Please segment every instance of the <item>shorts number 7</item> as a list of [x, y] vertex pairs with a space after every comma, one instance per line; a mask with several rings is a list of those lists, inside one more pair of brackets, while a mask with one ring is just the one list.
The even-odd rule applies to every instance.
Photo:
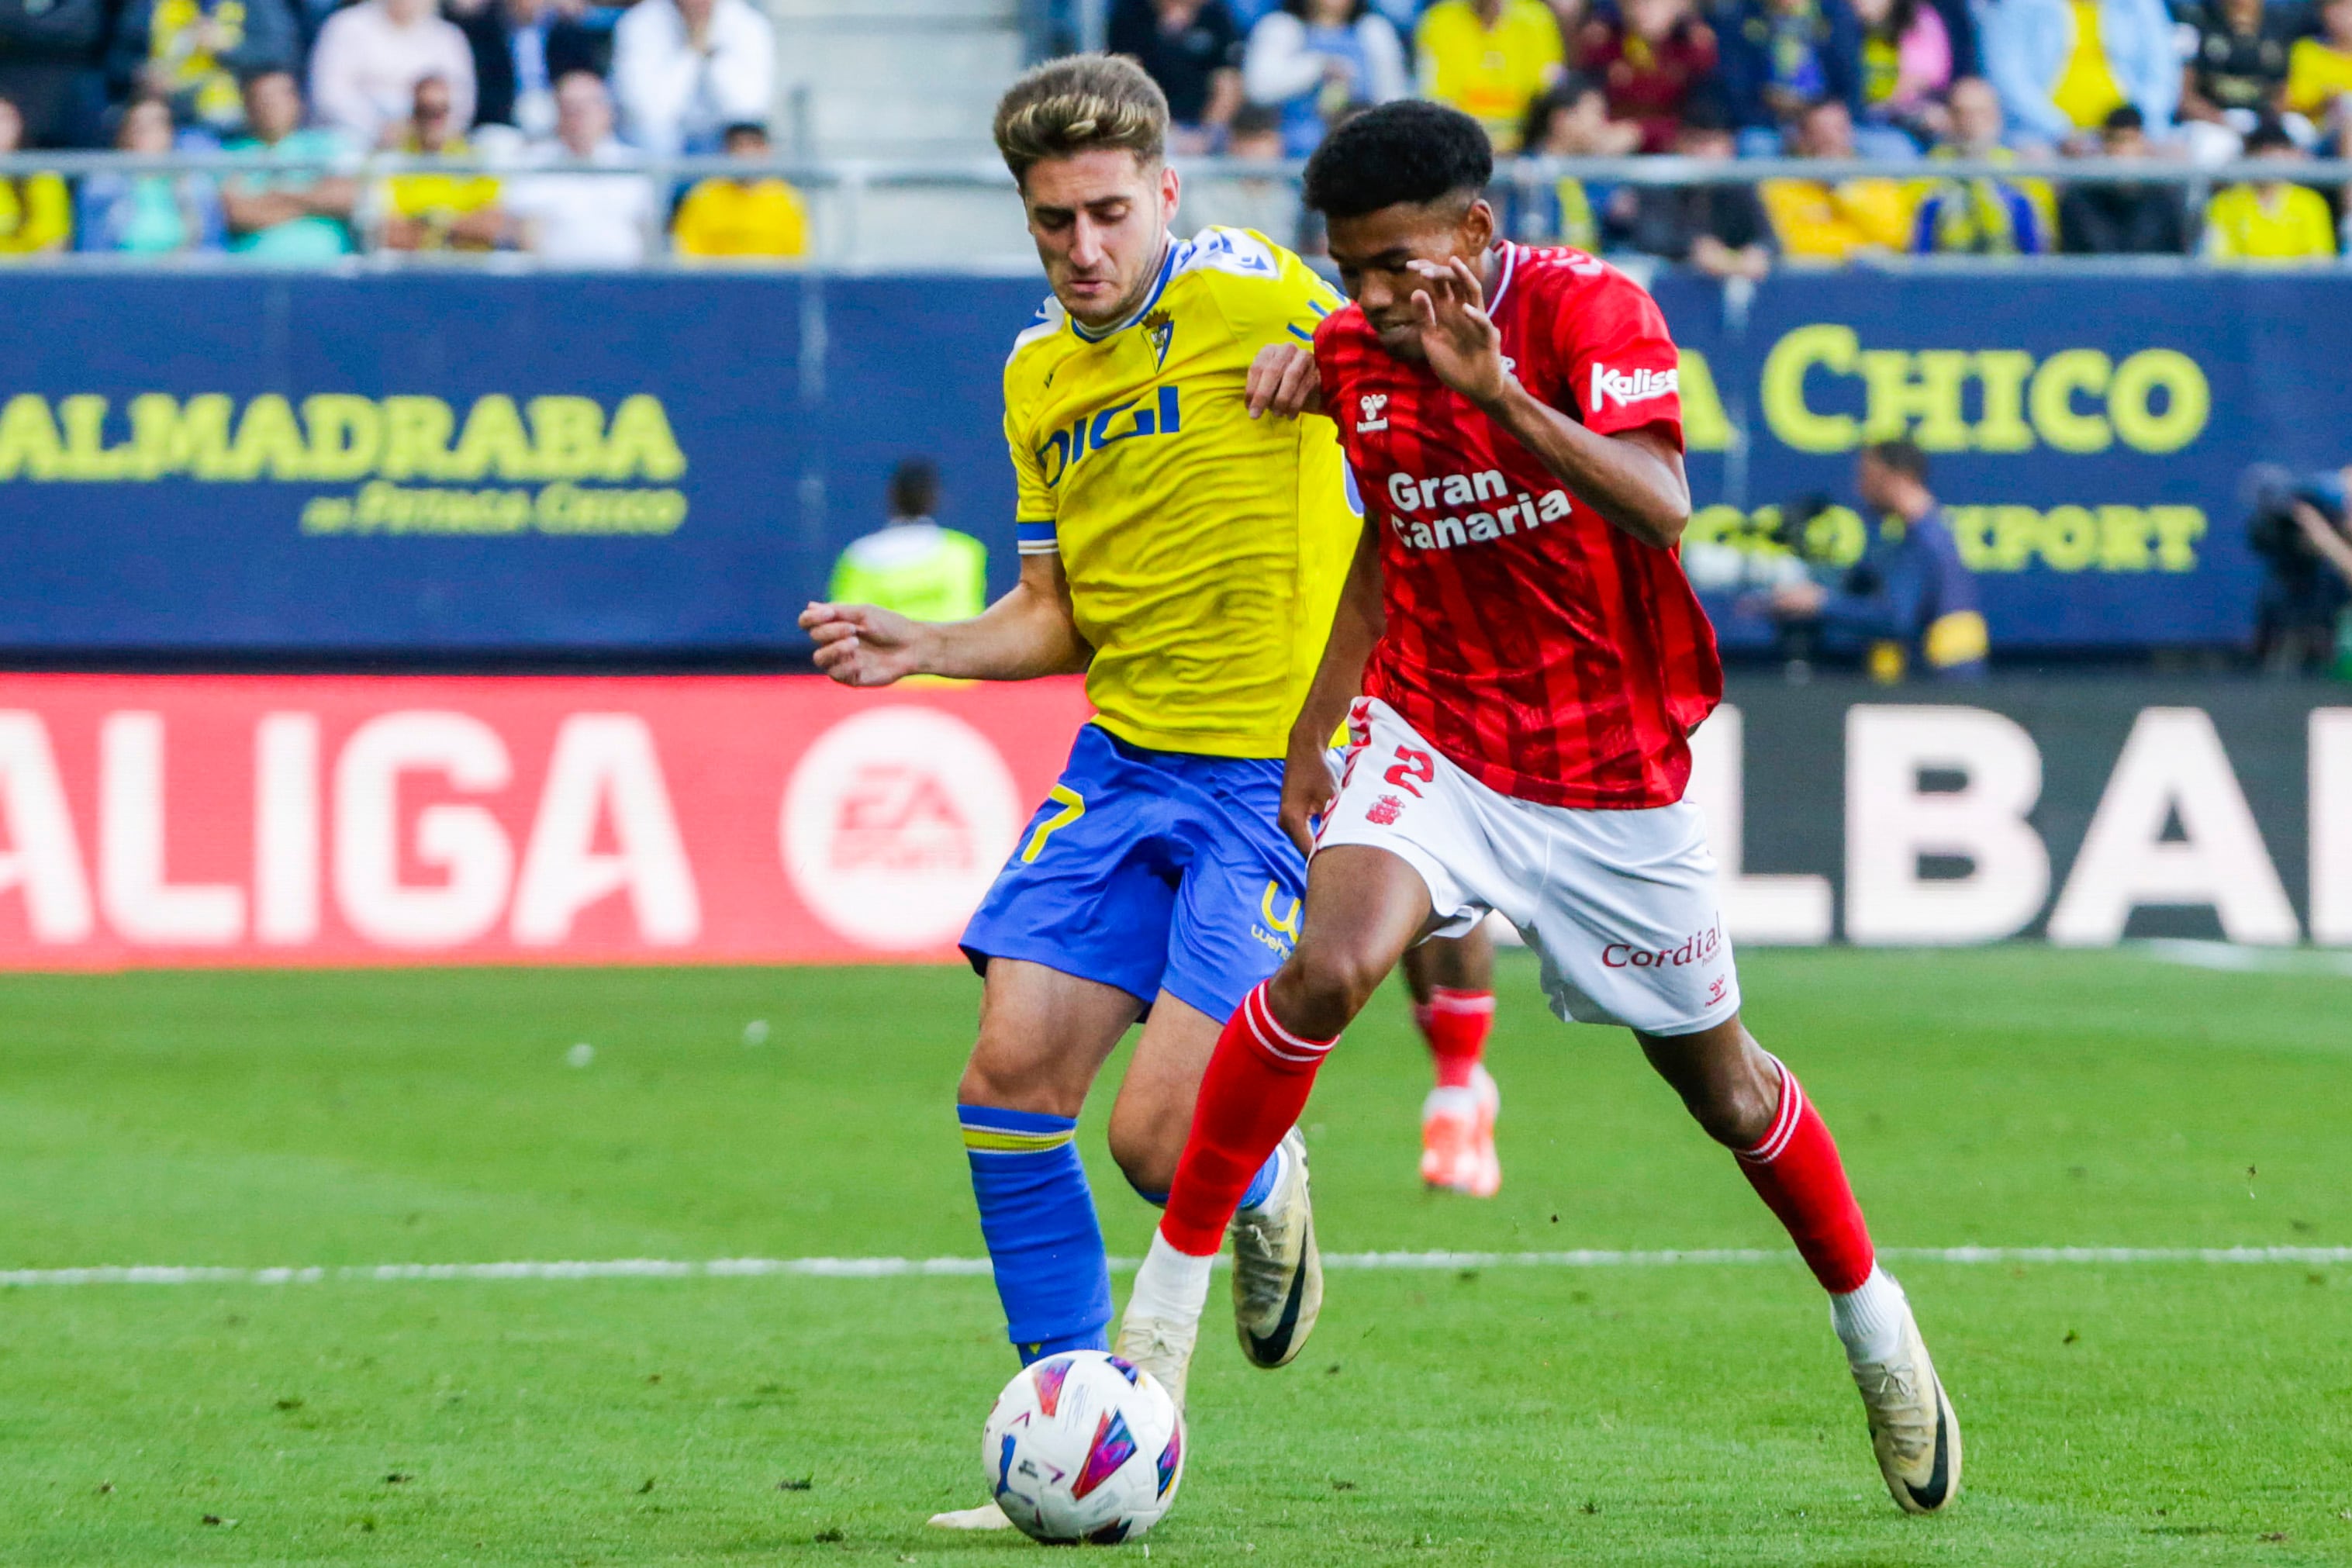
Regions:
[[1433, 760], [1429, 752], [1400, 745], [1397, 749], [1398, 762], [1391, 766], [1384, 774], [1384, 781], [1393, 786], [1404, 789], [1418, 798], [1423, 794], [1414, 780], [1423, 783], [1434, 782]]
[[1058, 829], [1076, 820], [1084, 815], [1087, 808], [1082, 796], [1064, 784], [1057, 784], [1049, 791], [1048, 799], [1061, 807], [1059, 811], [1039, 822], [1019, 858], [1023, 864], [1033, 863], [1045, 847], [1050, 836]]

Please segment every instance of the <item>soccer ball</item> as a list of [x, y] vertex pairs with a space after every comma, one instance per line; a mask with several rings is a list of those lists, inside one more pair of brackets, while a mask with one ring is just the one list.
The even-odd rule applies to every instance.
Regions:
[[1112, 1544], [1141, 1535], [1160, 1519], [1173, 1502], [1183, 1472], [1184, 1436], [1181, 1412], [1155, 1377], [1105, 1352], [1081, 1351], [1046, 1357], [1023, 1369], [1000, 1394], [983, 1427], [982, 1461], [995, 1500], [1017, 1527], [1039, 1542]]

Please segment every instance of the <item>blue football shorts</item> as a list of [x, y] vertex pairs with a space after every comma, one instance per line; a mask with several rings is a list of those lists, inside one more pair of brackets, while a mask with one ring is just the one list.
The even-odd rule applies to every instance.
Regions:
[[1162, 989], [1221, 1023], [1287, 957], [1297, 932], [1305, 885], [1306, 860], [1276, 823], [1284, 771], [1280, 760], [1230, 759], [1153, 751], [1129, 744], [1091, 722], [1081, 729], [1062, 777], [1030, 821], [961, 942], [964, 952], [982, 974], [991, 957], [1027, 961], [1123, 990], [1147, 1007]]

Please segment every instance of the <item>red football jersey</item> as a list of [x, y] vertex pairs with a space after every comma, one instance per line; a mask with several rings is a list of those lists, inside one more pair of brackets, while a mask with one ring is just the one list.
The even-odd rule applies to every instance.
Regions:
[[[1353, 304], [1321, 322], [1314, 344], [1326, 407], [1336, 420], [1369, 517], [1380, 526], [1387, 625], [1364, 677], [1367, 694], [1383, 700], [1451, 760], [1497, 791], [1533, 802], [1580, 808], [1648, 809], [1681, 800], [1691, 771], [1687, 734], [1719, 701], [1723, 680], [1713, 631], [1673, 551], [1648, 546], [1606, 522], [1514, 437], [1420, 363], [1392, 357]], [[1507, 363], [1533, 395], [1602, 434], [1662, 424], [1681, 443], [1676, 350], [1654, 300], [1623, 274], [1580, 252], [1507, 245], [1495, 251], [1489, 306]]]

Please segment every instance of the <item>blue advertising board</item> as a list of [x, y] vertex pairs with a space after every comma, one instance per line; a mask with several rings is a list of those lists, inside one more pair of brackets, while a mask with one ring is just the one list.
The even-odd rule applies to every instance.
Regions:
[[[2152, 645], [2236, 646], [2248, 639], [2262, 569], [2247, 544], [2242, 476], [2260, 461], [2310, 471], [2352, 459], [2352, 278], [2216, 271], [2149, 276], [2025, 270], [1951, 275], [1861, 271], [1777, 275], [1733, 310], [1715, 285], [1664, 279], [1658, 292], [1685, 353], [1685, 403], [1691, 406], [1696, 539], [1752, 536], [1798, 497], [1825, 495], [1853, 506], [1852, 454], [1864, 441], [1907, 435], [1924, 448], [1965, 560], [1978, 574], [1994, 647], [2090, 648]], [[1707, 595], [1727, 644], [1762, 641], [1763, 625], [1727, 614], [1728, 595]], [[1853, 553], [1870, 524], [1846, 510], [1822, 521]]]
[[[801, 647], [792, 619], [847, 541], [881, 522], [887, 473], [904, 457], [929, 457], [944, 474], [941, 520], [989, 542], [998, 587], [1015, 571], [997, 384], [1004, 352], [1043, 293], [1037, 281], [938, 277], [43, 275], [0, 290], [0, 649], [50, 653], [775, 655]], [[1655, 288], [1681, 343], [1698, 542], [1756, 547], [1781, 502], [1815, 491], [1849, 502], [1852, 453], [1864, 440], [1907, 433], [1929, 451], [1965, 554], [1979, 574], [1996, 648], [2237, 644], [2247, 635], [2261, 571], [2245, 544], [2239, 477], [2257, 460], [2311, 469], [2352, 458], [2352, 279], [2340, 275], [2098, 275], [2025, 272], [1779, 274], [1748, 294], [1673, 275]], [[1841, 510], [1822, 518], [1832, 552], [1858, 551], [1869, 522]], [[1728, 644], [1760, 642], [1764, 629], [1730, 614], [1730, 592], [1710, 595]]]

